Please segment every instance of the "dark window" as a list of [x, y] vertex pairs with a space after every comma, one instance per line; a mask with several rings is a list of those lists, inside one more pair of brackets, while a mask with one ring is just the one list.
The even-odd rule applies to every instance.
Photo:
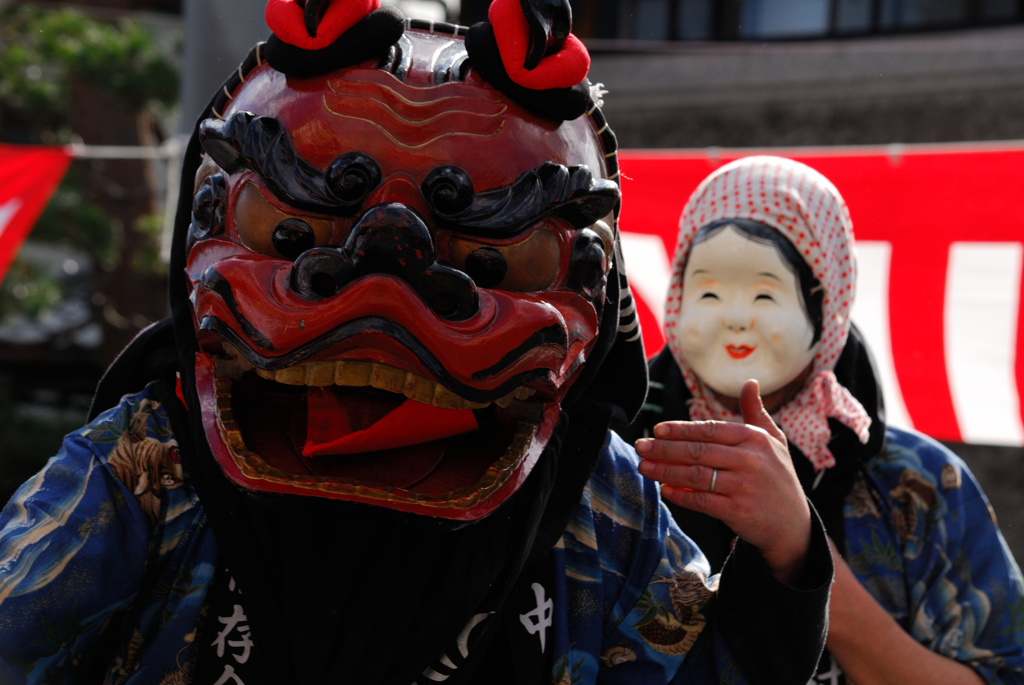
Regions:
[[[572, 0], [575, 33], [583, 38], [656, 41], [764, 40], [807, 39], [964, 28], [979, 26], [1024, 22], [1024, 0]], [[463, 21], [485, 15], [488, 0], [463, 0]]]

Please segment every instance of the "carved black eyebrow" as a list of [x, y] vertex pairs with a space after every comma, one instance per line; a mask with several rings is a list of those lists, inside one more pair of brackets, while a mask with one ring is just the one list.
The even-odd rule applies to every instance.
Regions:
[[[510, 185], [474, 194], [467, 173], [453, 166], [437, 167], [424, 180], [422, 191], [439, 224], [466, 234], [500, 238], [514, 235], [545, 216], [561, 217], [577, 228], [589, 226], [613, 210], [621, 198], [618, 186], [613, 180], [595, 179], [586, 165], [568, 167], [552, 162], [547, 162], [521, 175]], [[225, 120], [207, 119], [200, 124], [200, 141], [205, 151], [229, 174], [245, 167], [257, 173], [275, 196], [296, 208], [316, 213], [331, 213], [343, 216], [353, 216], [382, 178], [376, 161], [361, 153], [347, 153], [336, 158], [325, 172], [298, 156], [284, 127], [276, 118], [243, 111], [235, 113]], [[448, 196], [452, 192], [459, 193], [460, 202], [453, 206]]]
[[[613, 210], [621, 199], [617, 183], [606, 179], [595, 179], [589, 168], [583, 165], [568, 167], [552, 162], [545, 162], [536, 168], [521, 175], [510, 185], [474, 194], [466, 172], [452, 166], [439, 167], [429, 173], [422, 186], [422, 191], [439, 225], [467, 234], [497, 238], [513, 236], [547, 215], [562, 218], [577, 228], [590, 226]], [[452, 198], [457, 196], [467, 198], [453, 205]]]
[[199, 138], [205, 151], [229, 174], [246, 167], [258, 174], [270, 190], [280, 199], [297, 208], [316, 213], [326, 213], [348, 216], [354, 214], [381, 180], [380, 169], [374, 160], [365, 154], [354, 152], [338, 156], [324, 171], [298, 156], [284, 127], [277, 118], [241, 111], [224, 120], [209, 118], [200, 123]]

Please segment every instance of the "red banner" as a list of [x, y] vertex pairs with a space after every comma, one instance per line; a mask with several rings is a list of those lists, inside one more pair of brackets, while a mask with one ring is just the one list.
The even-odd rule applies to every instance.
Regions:
[[[866, 335], [880, 367], [888, 412], [893, 423], [912, 427], [940, 439], [991, 444], [1024, 445], [1024, 425], [1018, 388], [1024, 387], [1024, 357], [1022, 353], [1021, 270], [1024, 247], [1024, 193], [1021, 189], [1024, 145], [1012, 144], [773, 150], [767, 153], [793, 158], [820, 171], [836, 185], [849, 205], [857, 237], [860, 271], [857, 302], [852, 317]], [[627, 269], [638, 301], [647, 353], [655, 354], [663, 344], [661, 313], [679, 216], [690, 194], [711, 171], [734, 159], [763, 151], [714, 150], [705, 152], [659, 151], [621, 151], [623, 197], [621, 223]]]
[[0, 145], [0, 280], [1, 282], [26, 237], [66, 171], [72, 156], [61, 148]]

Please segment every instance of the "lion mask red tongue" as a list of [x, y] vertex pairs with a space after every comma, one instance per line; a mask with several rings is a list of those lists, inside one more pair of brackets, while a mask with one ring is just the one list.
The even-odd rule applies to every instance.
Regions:
[[407, 399], [399, 404], [367, 396], [355, 401], [326, 388], [310, 387], [307, 396], [307, 432], [302, 454], [306, 458], [333, 455], [359, 454], [409, 446], [446, 438], [476, 430], [479, 424], [470, 409], [444, 409]]

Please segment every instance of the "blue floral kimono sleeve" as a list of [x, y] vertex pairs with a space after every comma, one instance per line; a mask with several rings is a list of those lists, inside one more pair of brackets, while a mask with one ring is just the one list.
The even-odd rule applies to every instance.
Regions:
[[857, 483], [846, 504], [847, 558], [858, 579], [907, 632], [929, 649], [974, 668], [987, 682], [1024, 684], [1024, 579], [996, 524], [995, 514], [967, 466], [944, 447], [916, 433], [889, 428], [885, 452], [869, 462], [865, 479]]
[[[127, 398], [87, 427], [67, 437], [59, 453], [17, 491], [0, 515], [0, 683], [27, 683], [158, 683], [173, 666], [188, 633], [194, 633], [204, 594], [189, 598], [173, 590], [174, 576], [187, 575], [190, 587], [205, 587], [214, 565], [197, 563], [204, 558], [217, 559], [211, 536], [195, 536], [202, 524], [194, 515], [194, 494], [183, 484], [181, 467], [176, 462], [176, 444], [159, 403], [145, 392]], [[166, 655], [149, 644], [167, 644]], [[177, 640], [163, 640], [170, 633], [178, 633]]]

